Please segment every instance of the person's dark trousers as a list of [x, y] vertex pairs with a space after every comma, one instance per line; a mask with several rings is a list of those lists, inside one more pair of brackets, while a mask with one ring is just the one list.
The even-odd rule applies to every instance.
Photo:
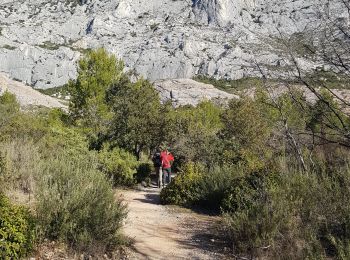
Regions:
[[171, 182], [171, 168], [163, 168], [163, 183], [168, 184]]
[[163, 184], [163, 180], [162, 175], [163, 175], [162, 171], [162, 167], [155, 167], [155, 169], [157, 177], [157, 184], [159, 189], [160, 187], [164, 186]]

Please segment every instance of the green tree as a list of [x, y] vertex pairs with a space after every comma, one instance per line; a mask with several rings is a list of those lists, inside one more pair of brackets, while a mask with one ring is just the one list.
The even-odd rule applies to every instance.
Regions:
[[195, 107], [189, 106], [167, 109], [161, 117], [162, 126], [161, 129], [163, 138], [163, 142], [166, 141], [177, 156], [177, 162], [186, 162], [190, 161], [203, 163], [207, 166], [217, 163], [220, 152], [217, 134], [221, 129], [222, 125], [220, 117], [223, 109], [209, 101], [204, 101]]
[[224, 126], [221, 135], [222, 139], [225, 144], [223, 155], [227, 162], [236, 163], [245, 163], [249, 169], [255, 170], [263, 167], [270, 155], [270, 150], [268, 146], [268, 141], [271, 131], [269, 122], [264, 114], [262, 112], [259, 103], [247, 98], [245, 99], [235, 100], [231, 100], [222, 116], [222, 122]]
[[303, 92], [297, 89], [291, 88], [286, 92], [277, 97], [273, 97], [265, 90], [259, 90], [257, 97], [257, 101], [260, 105], [260, 109], [264, 113], [266, 120], [268, 120], [270, 125], [273, 126], [275, 135], [274, 138], [275, 155], [278, 149], [281, 154], [289, 154], [296, 159], [297, 165], [292, 165], [299, 167], [304, 171], [307, 170], [307, 163], [305, 159], [305, 150], [302, 144], [305, 143], [304, 136], [299, 133], [305, 132], [306, 123], [308, 119], [311, 107], [311, 105], [305, 99]]
[[140, 159], [141, 153], [144, 149], [155, 147], [157, 144], [157, 134], [159, 127], [160, 103], [159, 95], [148, 80], [141, 79], [134, 83], [129, 82], [125, 75], [120, 82], [113, 85], [109, 90], [107, 96], [108, 104], [110, 105], [113, 112], [113, 117], [109, 131], [108, 129], [107, 138], [112, 144], [122, 147], [134, 153], [138, 160]]
[[79, 62], [78, 77], [75, 81], [69, 81], [69, 91], [71, 95], [71, 101], [69, 107], [71, 116], [74, 121], [83, 124], [81, 125], [92, 127], [98, 130], [110, 119], [111, 115], [108, 107], [105, 101], [106, 90], [113, 84], [117, 82], [122, 77], [123, 73], [124, 64], [113, 55], [108, 54], [106, 50], [102, 48], [88, 52]]

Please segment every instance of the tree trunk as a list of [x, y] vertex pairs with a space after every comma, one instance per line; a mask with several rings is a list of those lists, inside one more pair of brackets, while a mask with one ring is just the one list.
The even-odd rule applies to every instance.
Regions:
[[135, 144], [134, 151], [135, 156], [136, 156], [138, 162], [141, 158], [141, 153], [142, 149], [141, 145]]
[[291, 142], [295, 149], [298, 160], [299, 160], [304, 172], [308, 171], [307, 170], [307, 169], [304, 158], [303, 157], [302, 152], [299, 145], [292, 134], [291, 133], [288, 126], [287, 122], [285, 120], [284, 125], [284, 126], [286, 133], [286, 134], [288, 138]]

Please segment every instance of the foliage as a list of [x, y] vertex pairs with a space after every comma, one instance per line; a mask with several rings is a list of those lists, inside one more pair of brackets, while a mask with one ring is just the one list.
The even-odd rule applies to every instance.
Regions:
[[161, 132], [159, 136], [163, 137], [163, 142], [166, 141], [173, 153], [176, 154], [176, 162], [175, 166], [186, 162], [193, 161], [201, 163], [207, 166], [214, 164], [219, 160], [220, 154], [219, 150], [220, 144], [217, 135], [222, 126], [220, 116], [222, 112], [222, 108], [208, 101], [204, 101], [195, 107], [187, 106], [174, 109], [165, 106], [163, 111], [161, 113]]
[[14, 50], [18, 48], [17, 47], [10, 45], [6, 44], [0, 47], [10, 50]]
[[32, 193], [34, 184], [34, 176], [38, 175], [39, 169], [39, 162], [38, 147], [30, 141], [23, 141], [23, 140], [14, 138], [12, 141], [4, 142], [0, 143], [0, 156], [1, 160], [0, 179], [5, 185], [3, 186], [19, 189], [29, 194]]
[[0, 194], [0, 259], [18, 259], [27, 256], [27, 254], [31, 252], [34, 242], [34, 220], [27, 209], [21, 206], [11, 204], [9, 200], [2, 194]]
[[332, 89], [348, 89], [350, 88], [349, 81], [347, 76], [343, 74], [336, 73], [332, 71], [327, 71], [322, 68], [317, 70], [316, 70], [306, 75], [306, 78], [308, 82], [313, 82], [313, 84], [324, 87]]
[[220, 167], [216, 166], [209, 169], [197, 163], [188, 163], [183, 166], [178, 174], [167, 187], [162, 190], [161, 195], [161, 201], [166, 204], [176, 204], [188, 207], [194, 206], [204, 208], [213, 212], [219, 213], [224, 199], [227, 194], [227, 192], [230, 188], [233, 180], [242, 174], [242, 169], [239, 167], [230, 167], [226, 166]]
[[239, 253], [243, 251], [254, 255], [256, 249], [270, 245], [277, 235], [280, 228], [286, 219], [284, 215], [288, 210], [280, 212], [282, 205], [279, 204], [280, 201], [272, 201], [275, 197], [273, 191], [279, 181], [277, 175], [269, 173], [258, 172], [237, 178], [231, 183], [231, 187], [226, 192], [225, 197], [222, 203], [222, 211], [224, 212], [228, 231], [234, 246], [235, 251]]
[[152, 174], [153, 168], [153, 164], [149, 162], [143, 162], [145, 163], [142, 163], [138, 166], [137, 171], [135, 177], [136, 177], [136, 181], [139, 183], [143, 181], [150, 182], [151, 172]]
[[[221, 156], [211, 158], [211, 163], [195, 174], [180, 173], [161, 193], [162, 202], [190, 206], [204, 206], [213, 209], [221, 209], [225, 222], [224, 227], [232, 242], [232, 246], [236, 255], [253, 258], [257, 257], [278, 258], [282, 256], [287, 259], [298, 258], [322, 259], [330, 256], [345, 259], [348, 255], [348, 213], [346, 198], [349, 188], [348, 151], [336, 145], [320, 142], [310, 135], [298, 135], [299, 132], [318, 132], [323, 128], [323, 135], [341, 140], [332, 129], [327, 129], [324, 124], [329, 123], [338, 129], [342, 127], [342, 123], [348, 124], [348, 117], [344, 114], [339, 117], [330, 109], [337, 107], [330, 98], [312, 104], [308, 103], [300, 92], [292, 91], [273, 98], [261, 91], [255, 101], [247, 99], [231, 101], [219, 116], [220, 127], [214, 132], [217, 144], [214, 149]], [[179, 130], [186, 129], [186, 117], [192, 122], [196, 122], [188, 114], [182, 118], [180, 114], [173, 113]], [[295, 163], [299, 155], [305, 158], [306, 172]], [[176, 111], [190, 110], [194, 108], [181, 108]], [[202, 158], [193, 157], [195, 162], [199, 162]], [[191, 155], [191, 146], [185, 154]], [[296, 148], [300, 149], [301, 155], [295, 152]], [[217, 162], [221, 167], [213, 167]], [[205, 148], [205, 141], [200, 145]]]
[[298, 173], [270, 174], [266, 175], [251, 175], [237, 179], [228, 193], [223, 205], [226, 229], [231, 238], [235, 253], [255, 257], [263, 255], [273, 258], [277, 258], [282, 255], [286, 258], [298, 258], [302, 259], [311, 258], [323, 259], [329, 256], [341, 258], [348, 254], [347, 240], [349, 241], [348, 227], [349, 223], [348, 217], [349, 211], [348, 207], [344, 207], [349, 187], [349, 171], [344, 169], [333, 177], [323, 173], [320, 177], [313, 173], [306, 175]]
[[[45, 135], [47, 126], [44, 118], [47, 114], [46, 115], [47, 111], [33, 112], [29, 112], [25, 113], [20, 111], [18, 103], [13, 95], [9, 94], [8, 98], [4, 95], [0, 97], [1, 98], [5, 98], [1, 101], [0, 99], [0, 111], [1, 115], [0, 122], [0, 141], [18, 139], [25, 139], [29, 136], [35, 141], [39, 140]], [[40, 116], [36, 115], [42, 113]]]
[[62, 45], [54, 43], [55, 42], [46, 41], [42, 43], [43, 44], [38, 45], [38, 47], [49, 50], [54, 51], [54, 50], [58, 50]]
[[[36, 225], [39, 242], [46, 238], [62, 240], [74, 248], [85, 250], [106, 252], [112, 247], [121, 243], [120, 229], [122, 220], [125, 216], [125, 208], [120, 198], [116, 198], [111, 184], [104, 173], [99, 171], [100, 164], [97, 152], [89, 150], [87, 139], [84, 129], [67, 126], [67, 116], [61, 110], [37, 110], [23, 112], [16, 108], [17, 104], [11, 96], [1, 98], [1, 111], [8, 111], [8, 121], [0, 131], [0, 175], [2, 191], [7, 192], [14, 190], [24, 195], [33, 194], [35, 198], [35, 204], [30, 204], [37, 219]], [[119, 164], [129, 165], [137, 160], [131, 155], [121, 150], [116, 152], [120, 159]], [[112, 152], [105, 150], [104, 155], [107, 159], [114, 156]], [[137, 165], [133, 165], [132, 167], [136, 173]]]
[[105, 101], [106, 90], [113, 84], [117, 82], [121, 77], [124, 66], [122, 61], [116, 59], [114, 55], [109, 55], [103, 48], [88, 52], [79, 62], [78, 75], [77, 80], [69, 82], [68, 88], [71, 95], [70, 112], [73, 119], [77, 122], [81, 122], [83, 125], [95, 128], [95, 131], [100, 129], [104, 124], [104, 121], [110, 118], [109, 109]]
[[111, 149], [105, 148], [99, 152], [98, 156], [99, 162], [99, 169], [106, 174], [108, 178], [112, 180], [114, 186], [123, 185], [130, 186], [134, 184], [134, 175], [139, 170], [138, 166], [139, 164], [134, 156], [120, 148], [116, 148]]
[[45, 89], [38, 89], [38, 91], [46, 95], [57, 97], [58, 97], [60, 94], [61, 98], [65, 98], [66, 96], [70, 96], [69, 90], [69, 86], [70, 85], [66, 84], [61, 86]]
[[12, 94], [8, 92], [5, 92], [4, 94], [0, 96], [0, 115], [1, 113], [0, 122], [0, 131], [9, 124], [19, 111], [19, 104], [16, 99], [16, 97]]
[[271, 155], [268, 144], [268, 140], [271, 132], [270, 126], [266, 116], [262, 112], [259, 103], [249, 99], [242, 99], [238, 100], [232, 100], [225, 111], [222, 116], [222, 121], [224, 125], [222, 132], [225, 147], [223, 152], [223, 156], [227, 162], [245, 164], [250, 170], [261, 169], [268, 160]]
[[[136, 181], [147, 180], [152, 169], [147, 160], [140, 163], [142, 152], [147, 155], [160, 145], [170, 148], [176, 159], [173, 168], [179, 172], [170, 184], [161, 191], [161, 203], [206, 207], [223, 214], [225, 232], [231, 241], [234, 254], [238, 257], [277, 259], [319, 259], [330, 258], [347, 259], [349, 255], [350, 228], [348, 200], [350, 188], [349, 117], [344, 111], [344, 105], [334, 101], [327, 86], [314, 94], [319, 98], [314, 102], [308, 102], [301, 91], [290, 86], [286, 92], [275, 95], [268, 89], [258, 89], [254, 100], [247, 98], [233, 100], [222, 106], [206, 100], [195, 107], [187, 106], [174, 108], [170, 103], [160, 104], [159, 96], [148, 81], [141, 78], [133, 83], [123, 71], [122, 63], [102, 49], [88, 53], [79, 63], [79, 78], [69, 84], [72, 97], [69, 116], [58, 110], [45, 110], [21, 111], [13, 95], [6, 93], [0, 98], [0, 176], [3, 190], [9, 187], [28, 193], [34, 192], [36, 203], [33, 210], [37, 213], [40, 239], [48, 238], [62, 240], [74, 247], [91, 250], [97, 246], [104, 251], [119, 242], [119, 230], [125, 211], [122, 202], [113, 195], [112, 185], [131, 185]], [[245, 79], [231, 84], [236, 84], [240, 88], [246, 84], [258, 87], [266, 83], [256, 79]], [[218, 84], [229, 84], [221, 80]]]
[[44, 162], [43, 169], [43, 176], [39, 179], [36, 195], [38, 203], [37, 208], [37, 216], [42, 236], [52, 239], [59, 239], [67, 242], [72, 246], [86, 250], [90, 248], [103, 247], [99, 250], [105, 250], [119, 242], [120, 236], [119, 231], [123, 219], [125, 215], [125, 207], [120, 199], [115, 200], [113, 190], [103, 174], [96, 169], [96, 159], [92, 156], [88, 156], [77, 153], [73, 153], [65, 151]]
[[202, 177], [202, 167], [193, 163], [187, 163], [184, 167], [166, 188], [162, 189], [160, 196], [161, 202], [165, 204], [174, 204], [186, 206], [190, 206], [194, 204], [192, 203], [197, 200], [197, 186]]
[[223, 206], [224, 199], [226, 199], [227, 193], [231, 188], [235, 180], [244, 174], [245, 169], [240, 166], [217, 166], [209, 169], [203, 172], [202, 178], [198, 184], [198, 192], [197, 201], [193, 202], [195, 204], [213, 211], [220, 212]]
[[159, 95], [147, 80], [140, 79], [135, 83], [131, 83], [126, 80], [120, 81], [124, 84], [114, 84], [109, 90], [107, 96], [108, 102], [112, 109], [113, 113], [113, 117], [111, 127], [108, 131], [107, 137], [108, 136], [113, 145], [117, 145], [126, 149], [129, 151], [134, 153], [139, 161], [143, 149], [156, 146], [157, 130], [159, 126], [158, 121], [160, 104]]

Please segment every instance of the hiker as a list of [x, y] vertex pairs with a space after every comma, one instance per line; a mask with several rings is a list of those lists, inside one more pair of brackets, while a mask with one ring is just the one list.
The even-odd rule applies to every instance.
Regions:
[[171, 168], [173, 166], [174, 158], [174, 157], [168, 149], [168, 158], [170, 162]]
[[169, 153], [167, 149], [165, 149], [165, 150], [161, 152], [161, 156], [163, 175], [163, 186], [164, 188], [164, 184], [169, 184], [171, 181], [171, 164], [173, 160], [174, 162], [174, 157]]
[[155, 169], [157, 178], [157, 183], [159, 189], [160, 187], [165, 185], [163, 184], [162, 171], [162, 165], [161, 154], [160, 149], [157, 149], [155, 153], [152, 157], [153, 164]]

